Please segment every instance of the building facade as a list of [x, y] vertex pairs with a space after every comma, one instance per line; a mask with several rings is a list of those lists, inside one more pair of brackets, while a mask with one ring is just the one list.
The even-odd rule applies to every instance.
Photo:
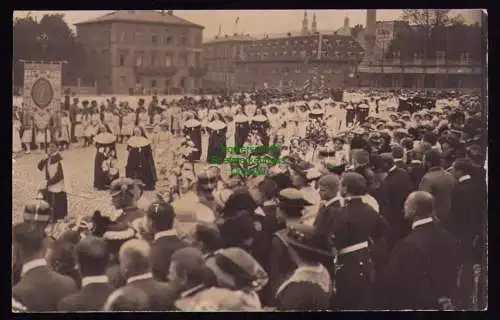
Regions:
[[366, 29], [367, 34], [376, 33], [374, 44], [371, 49], [369, 41], [359, 41], [364, 45], [366, 52], [371, 52], [358, 67], [356, 77], [357, 86], [368, 87], [412, 88], [419, 89], [427, 88], [446, 89], [480, 89], [483, 81], [484, 49], [482, 29], [479, 25], [471, 25], [440, 27], [436, 27], [429, 38], [419, 36], [418, 29], [402, 21], [392, 21], [390, 22], [377, 22], [375, 32]]
[[364, 51], [357, 41], [349, 36], [317, 34], [302, 36], [289, 36], [279, 38], [256, 40], [246, 46], [236, 62], [236, 77], [239, 85], [243, 88], [282, 87], [303, 87], [308, 80], [316, 87], [338, 88], [347, 85], [361, 60], [363, 59]]
[[116, 11], [110, 14], [91, 20], [76, 24], [78, 37], [86, 51], [90, 60], [99, 93], [134, 94], [147, 92], [152, 93], [185, 93], [190, 92], [202, 86], [202, 78], [206, 72], [203, 66], [201, 46], [203, 27], [195, 24], [173, 15], [173, 11], [161, 12], [146, 10], [137, 11]]
[[207, 73], [204, 78], [204, 88], [211, 89], [227, 89], [237, 87], [236, 77], [235, 68], [236, 70], [235, 64], [245, 45], [251, 42], [252, 38], [248, 35], [240, 35], [236, 34], [232, 36], [225, 35], [223, 36], [217, 36], [212, 40], [203, 43], [203, 56]]

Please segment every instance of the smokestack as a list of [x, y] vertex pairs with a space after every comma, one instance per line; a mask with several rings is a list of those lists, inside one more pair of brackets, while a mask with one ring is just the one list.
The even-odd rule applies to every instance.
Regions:
[[366, 23], [365, 40], [366, 44], [365, 49], [365, 56], [369, 61], [373, 61], [374, 55], [374, 50], [376, 39], [376, 9], [368, 9], [366, 16]]
[[172, 16], [173, 16], [173, 10], [168, 10], [168, 14]]

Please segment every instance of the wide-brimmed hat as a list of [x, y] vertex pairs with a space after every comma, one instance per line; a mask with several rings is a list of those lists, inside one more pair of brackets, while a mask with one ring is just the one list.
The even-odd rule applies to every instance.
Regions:
[[218, 178], [219, 178], [217, 174], [211, 170], [207, 169], [199, 173], [198, 176], [197, 183], [199, 188], [209, 191], [214, 190], [217, 186]]
[[222, 283], [223, 285], [232, 289], [242, 289], [240, 286], [251, 289], [253, 291], [257, 291], [264, 287], [268, 281], [268, 275], [259, 263], [247, 252], [240, 248], [235, 247], [231, 247], [217, 252], [211, 257], [206, 260], [206, 266], [213, 272], [219, 283]]
[[117, 196], [120, 194], [126, 195], [127, 194], [135, 198], [137, 198], [137, 194], [141, 192], [141, 188], [139, 184], [135, 180], [128, 178], [121, 178], [114, 180], [110, 185], [110, 195], [113, 197]]
[[333, 246], [332, 239], [328, 239], [327, 237], [323, 236], [316, 232], [315, 228], [312, 226], [300, 223], [299, 223], [288, 226], [286, 232], [283, 236], [283, 239], [293, 248], [325, 256], [333, 257], [333, 254], [331, 250]]
[[299, 190], [295, 188], [288, 188], [281, 190], [279, 194], [278, 199], [280, 203], [290, 207], [300, 207], [309, 206], [313, 204], [306, 200], [302, 192]]

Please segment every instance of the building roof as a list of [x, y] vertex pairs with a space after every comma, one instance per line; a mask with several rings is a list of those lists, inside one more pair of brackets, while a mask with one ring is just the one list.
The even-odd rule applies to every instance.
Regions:
[[93, 24], [108, 22], [124, 22], [143, 23], [147, 23], [171, 25], [188, 26], [193, 27], [200, 28], [204, 29], [204, 27], [193, 23], [187, 20], [181, 18], [174, 15], [171, 15], [166, 12], [161, 12], [150, 10], [119, 10], [93, 19], [74, 24], [76, 25]]
[[255, 40], [254, 38], [249, 35], [237, 34], [239, 35], [231, 35], [233, 36], [226, 35], [222, 36], [218, 36], [215, 38], [204, 42], [203, 44], [209, 44], [227, 42], [236, 42], [251, 41]]

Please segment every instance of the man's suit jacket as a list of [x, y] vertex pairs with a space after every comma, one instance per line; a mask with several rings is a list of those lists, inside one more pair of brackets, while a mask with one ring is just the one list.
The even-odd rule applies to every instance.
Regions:
[[119, 264], [114, 264], [110, 266], [109, 266], [106, 271], [106, 276], [108, 277], [110, 285], [115, 289], [121, 288], [122, 287], [126, 284], [126, 280], [122, 274], [121, 271]]
[[158, 281], [166, 282], [168, 278], [169, 269], [172, 255], [179, 249], [187, 247], [189, 244], [182, 240], [176, 235], [170, 235], [168, 236], [164, 236], [159, 238], [154, 241], [151, 247], [150, 256], [150, 264], [152, 269], [153, 277]]
[[467, 246], [471, 246], [474, 237], [481, 234], [484, 217], [485, 211], [484, 213], [485, 202], [481, 194], [481, 190], [477, 186], [477, 182], [470, 178], [463, 181], [459, 180], [454, 189], [452, 199], [450, 214], [448, 218], [443, 223], [451, 233], [455, 235], [459, 240], [464, 241]]
[[393, 309], [435, 309], [439, 307], [438, 299], [442, 297], [453, 298], [456, 288], [458, 269], [457, 240], [441, 226], [436, 222], [430, 222], [416, 227], [393, 251], [390, 261], [384, 271], [380, 284], [382, 303], [381, 307]]
[[143, 290], [147, 295], [149, 299], [150, 307], [149, 311], [166, 311], [175, 310], [174, 303], [177, 297], [177, 291], [167, 283], [160, 282], [152, 278], [146, 279], [138, 280], [128, 283], [124, 288], [128, 287], [137, 288]]
[[80, 311], [101, 311], [108, 297], [114, 290], [113, 286], [109, 283], [91, 283], [83, 287], [79, 292], [70, 295], [64, 298], [59, 302], [58, 307], [58, 311], [67, 311], [71, 312]]
[[409, 173], [396, 166], [391, 170], [389, 171], [386, 178], [382, 182], [380, 187], [383, 191], [384, 201], [380, 204], [382, 207], [380, 211], [386, 219], [394, 233], [395, 239], [400, 239], [407, 235], [408, 231], [408, 224], [404, 218], [404, 204], [406, 199], [412, 190], [413, 188], [411, 179]]
[[402, 169], [406, 171], [407, 173], [409, 170], [409, 168], [407, 164], [402, 160], [395, 160], [394, 163], [397, 167]]
[[450, 212], [452, 195], [456, 182], [455, 178], [450, 173], [446, 172], [441, 168], [431, 168], [423, 177], [420, 183], [419, 190], [431, 193], [435, 197], [436, 213], [437, 217], [442, 220], [446, 220]]
[[57, 311], [58, 302], [63, 298], [78, 291], [77, 287], [73, 279], [50, 270], [45, 266], [40, 266], [26, 272], [21, 278], [19, 282], [12, 288], [12, 296], [18, 301], [26, 307], [29, 312]]

